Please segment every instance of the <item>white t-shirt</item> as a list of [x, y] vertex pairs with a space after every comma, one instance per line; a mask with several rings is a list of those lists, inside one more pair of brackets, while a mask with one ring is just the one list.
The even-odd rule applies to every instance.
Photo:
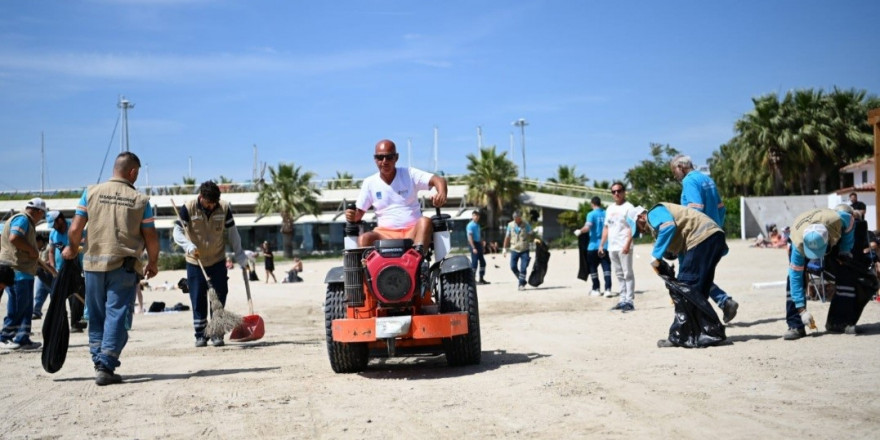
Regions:
[[632, 235], [632, 230], [627, 218], [627, 212], [635, 207], [627, 201], [620, 205], [614, 204], [610, 205], [606, 210], [606, 214], [604, 226], [607, 230], [608, 248], [609, 251], [621, 251], [624, 245]]
[[390, 185], [386, 184], [377, 173], [365, 179], [356, 203], [356, 207], [361, 210], [366, 211], [371, 207], [375, 210], [379, 227], [394, 229], [402, 229], [412, 227], [422, 215], [417, 193], [421, 190], [428, 190], [430, 180], [434, 174], [411, 168], [397, 167], [394, 179]]

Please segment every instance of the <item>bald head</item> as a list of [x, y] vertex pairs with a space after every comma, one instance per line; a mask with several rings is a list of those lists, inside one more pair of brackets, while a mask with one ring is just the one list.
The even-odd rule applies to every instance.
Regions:
[[397, 154], [396, 147], [393, 141], [385, 139], [378, 141], [375, 147], [375, 154]]

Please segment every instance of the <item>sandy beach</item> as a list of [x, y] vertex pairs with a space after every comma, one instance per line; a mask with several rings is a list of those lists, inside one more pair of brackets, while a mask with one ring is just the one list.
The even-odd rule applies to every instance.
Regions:
[[[266, 322], [266, 336], [260, 341], [216, 347], [194, 348], [190, 312], [137, 315], [117, 372], [125, 378], [125, 384], [97, 387], [84, 333], [72, 334], [66, 363], [61, 371], [50, 375], [42, 369], [39, 352], [0, 352], [1, 439], [157, 438], [184, 439], [288, 438], [292, 439], [613, 438], [877, 438], [880, 433], [880, 401], [877, 384], [880, 379], [880, 302], [869, 302], [860, 322], [861, 336], [824, 334], [795, 341], [784, 341], [784, 284], [787, 266], [785, 250], [750, 248], [747, 242], [730, 241], [731, 253], [719, 264], [716, 281], [740, 303], [739, 316], [726, 328], [730, 344], [706, 349], [657, 348], [656, 341], [666, 336], [674, 312], [661, 280], [649, 269], [650, 245], [636, 245], [636, 311], [625, 314], [608, 310], [617, 300], [589, 296], [588, 284], [577, 279], [577, 252], [552, 249], [548, 274], [542, 287], [519, 292], [503, 257], [489, 255], [488, 285], [478, 287], [482, 333], [482, 364], [448, 369], [443, 356], [376, 359], [360, 374], [334, 374], [328, 362], [323, 327], [324, 274], [341, 260], [306, 261], [302, 284], [273, 284], [251, 283], [255, 310]], [[248, 314], [240, 272], [232, 271], [228, 310]], [[188, 296], [178, 291], [145, 291], [145, 302], [189, 303]], [[828, 304], [810, 302], [808, 306], [823, 330]], [[184, 272], [161, 272], [150, 284], [157, 286], [168, 280], [175, 284]], [[34, 321], [34, 340], [42, 342], [41, 321]], [[752, 289], [753, 283], [769, 283], [770, 287]], [[286, 265], [281, 262], [276, 273], [279, 278]]]

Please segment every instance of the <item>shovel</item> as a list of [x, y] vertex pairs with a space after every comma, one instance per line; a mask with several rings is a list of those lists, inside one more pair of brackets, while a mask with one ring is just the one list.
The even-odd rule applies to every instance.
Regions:
[[259, 315], [255, 315], [253, 311], [253, 306], [249, 284], [249, 279], [247, 269], [243, 268], [242, 270], [246, 291], [249, 311], [249, 315], [244, 316], [241, 324], [234, 328], [230, 334], [230, 341], [237, 342], [245, 342], [259, 340], [264, 336], [265, 330], [265, 325], [263, 320]]

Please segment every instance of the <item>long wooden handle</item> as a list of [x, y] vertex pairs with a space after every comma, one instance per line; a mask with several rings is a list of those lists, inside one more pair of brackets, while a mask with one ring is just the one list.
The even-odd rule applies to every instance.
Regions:
[[249, 275], [246, 268], [242, 268], [242, 271], [245, 285], [248, 304], [249, 310], [249, 316], [254, 314], [253, 310], [253, 306], [250, 289], [249, 282]]

